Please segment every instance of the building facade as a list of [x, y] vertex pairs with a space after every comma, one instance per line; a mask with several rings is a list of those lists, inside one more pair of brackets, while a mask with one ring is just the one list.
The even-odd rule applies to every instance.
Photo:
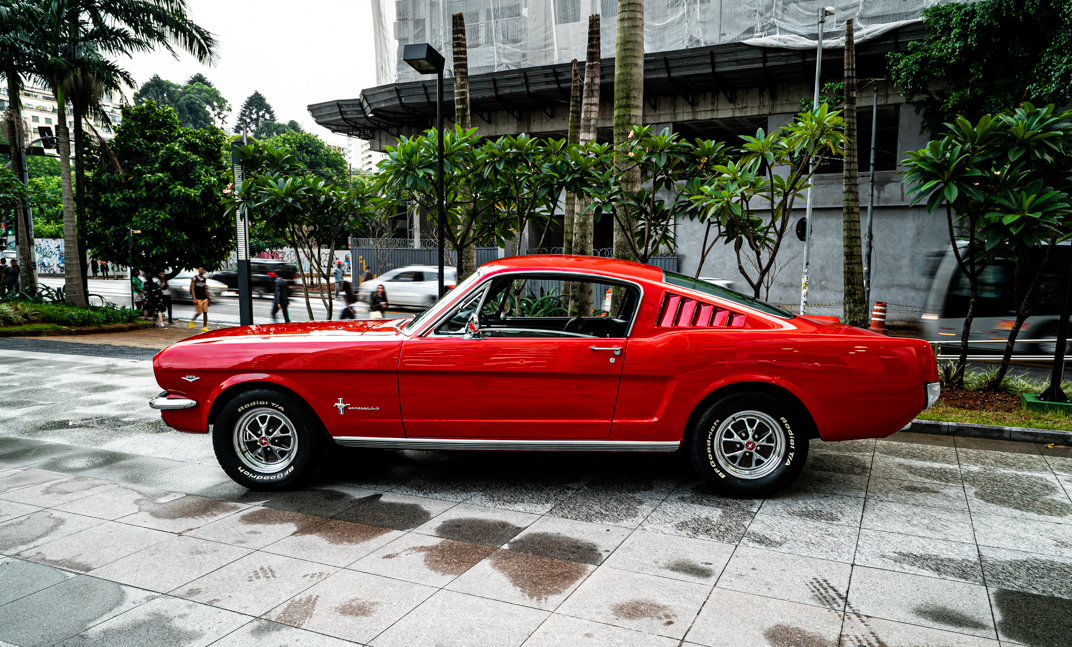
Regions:
[[[55, 135], [58, 118], [58, 105], [54, 94], [50, 89], [26, 83], [23, 87], [20, 95], [21, 111], [25, 130], [31, 141], [40, 138], [39, 127], [47, 127]], [[106, 119], [95, 119], [91, 121], [93, 127], [106, 140], [114, 137], [115, 130], [122, 121], [121, 108], [126, 102], [125, 96], [108, 94], [102, 97], [102, 102]], [[8, 98], [8, 90], [5, 84], [0, 90], [0, 110], [8, 110], [10, 105]], [[73, 133], [74, 124], [72, 107], [68, 103], [66, 115], [67, 124]]]

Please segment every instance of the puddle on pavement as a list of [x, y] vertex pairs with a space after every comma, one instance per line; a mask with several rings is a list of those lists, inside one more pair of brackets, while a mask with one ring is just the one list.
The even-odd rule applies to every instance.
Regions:
[[643, 620], [650, 619], [660, 621], [665, 625], [672, 625], [676, 616], [671, 607], [651, 600], [633, 600], [625, 602], [617, 603], [611, 606], [611, 610], [615, 617], [622, 620]]
[[833, 647], [835, 643], [820, 635], [795, 626], [784, 624], [776, 624], [765, 630], [763, 635], [771, 647]]
[[988, 629], [990, 625], [958, 611], [947, 607], [936, 605], [925, 605], [913, 608], [913, 613], [921, 618], [959, 629]]
[[291, 537], [310, 536], [316, 536], [334, 545], [350, 545], [359, 544], [374, 539], [390, 532], [390, 529], [337, 520], [330, 520], [325, 522], [303, 528], [294, 533]]
[[961, 482], [961, 476], [959, 470], [955, 468], [945, 467], [934, 467], [914, 465], [902, 465], [903, 469], [911, 474], [920, 478], [947, 484], [959, 485]]
[[460, 575], [489, 555], [494, 549], [486, 546], [446, 539], [433, 545], [411, 547], [400, 552], [383, 555], [381, 559], [393, 559], [403, 555], [423, 554], [423, 560], [426, 567], [433, 572], [445, 575], [455, 576]]
[[273, 619], [277, 622], [296, 627], [301, 627], [307, 622], [314, 612], [319, 599], [319, 594], [293, 598]]
[[260, 526], [291, 525], [301, 528], [316, 523], [319, 519], [298, 513], [267, 508], [260, 508], [239, 514], [238, 521], [242, 524]]
[[356, 505], [345, 512], [341, 517], [351, 521], [398, 530], [410, 530], [424, 524], [430, 520], [432, 516], [426, 509], [419, 505], [411, 503], [381, 501], [383, 494], [379, 493], [355, 500]]
[[895, 551], [890, 558], [895, 562], [901, 565], [908, 566], [928, 571], [946, 577], [977, 583], [982, 583], [981, 570], [978, 562], [968, 559], [962, 559], [929, 554], [924, 554], [900, 551]]
[[41, 491], [41, 495], [63, 495], [70, 494], [105, 485], [107, 485], [107, 482], [91, 478], [78, 476], [51, 483]]
[[504, 544], [521, 532], [523, 528], [502, 520], [475, 518], [459, 518], [445, 521], [437, 527], [435, 533], [439, 537], [494, 547], [498, 547]]
[[581, 563], [551, 558], [510, 550], [498, 550], [489, 557], [489, 564], [508, 579], [512, 585], [533, 600], [543, 603], [550, 597], [564, 593], [585, 576], [591, 570]]
[[1047, 497], [1062, 497], [1064, 493], [1053, 482], [1041, 477], [1009, 472], [1003, 472], [999, 474], [986, 474], [972, 470], [965, 473], [965, 483], [975, 488], [974, 497], [979, 500], [1013, 510], [1045, 516], [1058, 517], [1072, 516], [1072, 506], [1068, 502]]
[[266, 501], [263, 505], [267, 507], [323, 517], [332, 516], [345, 510], [354, 504], [355, 498], [348, 493], [327, 489], [299, 490], [278, 496]]
[[689, 560], [677, 560], [663, 567], [663, 568], [672, 572], [687, 575], [701, 579], [710, 579], [714, 574], [714, 570], [702, 564]]
[[1002, 638], [1032, 647], [1067, 647], [1072, 630], [1072, 600], [1004, 589], [998, 589], [993, 592], [993, 600], [1001, 618], [997, 625]]
[[78, 572], [86, 573], [96, 568], [94, 565], [78, 561], [72, 558], [58, 559], [53, 559], [46, 557], [42, 552], [38, 552], [32, 555], [26, 556], [20, 555], [20, 558], [41, 564]]
[[6, 523], [0, 530], [0, 551], [4, 551], [31, 543], [54, 532], [65, 524], [65, 520], [46, 511], [34, 513], [15, 521]]
[[38, 465], [39, 468], [62, 472], [74, 472], [108, 466], [131, 457], [130, 455], [107, 451], [76, 452], [66, 456], [61, 456], [44, 462]]
[[540, 532], [534, 532], [513, 540], [507, 547], [511, 550], [564, 560], [594, 565], [599, 565], [604, 557], [598, 546], [594, 543], [556, 533]]
[[359, 598], [355, 598], [335, 607], [334, 610], [341, 615], [352, 617], [369, 617], [373, 615], [380, 604], [379, 602], [366, 600]]
[[791, 516], [801, 518], [812, 521], [837, 522], [841, 520], [841, 517], [835, 513], [827, 510], [804, 509], [802, 510], [788, 510], [787, 514]]
[[983, 559], [988, 584], [994, 586], [1004, 586], [1022, 589], [1029, 588], [1040, 594], [1072, 598], [1072, 563], [1047, 560], [1033, 557], [1018, 559], [996, 559], [989, 557], [984, 552]]
[[183, 519], [204, 519], [232, 512], [241, 509], [239, 505], [214, 499], [192, 496], [186, 496], [150, 509], [147, 513], [155, 518], [172, 520]]
[[722, 510], [717, 519], [700, 516], [690, 518], [674, 523], [673, 528], [688, 536], [707, 538], [726, 543], [738, 543], [742, 538], [754, 514], [746, 511]]
[[205, 634], [195, 629], [183, 628], [176, 625], [173, 618], [167, 614], [159, 612], [154, 612], [147, 616], [131, 622], [112, 624], [99, 633], [95, 632], [92, 638], [97, 644], [107, 645], [127, 642], [133, 636], [144, 637], [150, 644], [161, 645], [171, 645], [194, 644]]

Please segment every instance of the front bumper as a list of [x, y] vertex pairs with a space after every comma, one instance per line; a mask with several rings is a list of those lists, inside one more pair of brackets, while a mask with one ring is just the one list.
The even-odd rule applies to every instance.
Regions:
[[166, 391], [160, 393], [157, 397], [150, 400], [149, 404], [152, 409], [167, 411], [180, 410], [192, 408], [197, 406], [197, 401], [188, 398], [174, 397], [170, 397]]

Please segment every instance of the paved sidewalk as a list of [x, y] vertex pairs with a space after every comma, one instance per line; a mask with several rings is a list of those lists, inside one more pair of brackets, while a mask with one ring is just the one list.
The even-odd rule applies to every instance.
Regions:
[[250, 493], [206, 471], [199, 496], [154, 487], [174, 466], [121, 467], [139, 457], [85, 464], [76, 459], [83, 448], [16, 438], [0, 438], [0, 555], [0, 641], [17, 645], [341, 645], [354, 643], [377, 645], [770, 645], [774, 647], [972, 645], [1067, 645], [1072, 619], [1072, 457], [1043, 454], [1032, 445], [905, 436], [896, 441], [815, 444], [808, 468], [792, 491], [765, 501], [724, 500], [689, 478], [684, 464], [669, 456], [584, 456], [340, 450], [321, 481], [302, 491], [270, 495]]

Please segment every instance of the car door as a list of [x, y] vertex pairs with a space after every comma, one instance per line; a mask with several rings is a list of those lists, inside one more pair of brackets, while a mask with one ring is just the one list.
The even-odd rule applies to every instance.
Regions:
[[609, 437], [626, 350], [626, 339], [555, 335], [541, 330], [530, 336], [475, 337], [465, 334], [466, 324], [486, 293], [486, 285], [464, 301], [427, 334], [404, 341], [399, 366], [400, 398], [406, 437], [521, 439], [562, 438], [592, 439]]
[[412, 271], [402, 271], [390, 279], [385, 285], [388, 297], [388, 302], [391, 305], [404, 306], [410, 306], [414, 305], [416, 296], [414, 292], [420, 272]]

